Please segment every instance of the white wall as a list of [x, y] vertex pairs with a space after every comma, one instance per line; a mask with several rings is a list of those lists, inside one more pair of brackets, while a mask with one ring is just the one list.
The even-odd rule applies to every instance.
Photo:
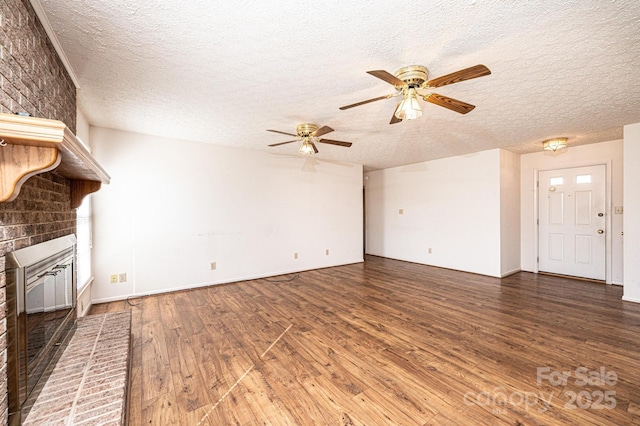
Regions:
[[607, 256], [607, 283], [622, 284], [623, 280], [622, 215], [613, 213], [613, 206], [622, 206], [623, 194], [623, 144], [622, 140], [570, 147], [554, 152], [542, 151], [521, 156], [521, 269], [527, 271], [535, 271], [537, 251], [535, 243], [537, 228], [535, 221], [537, 204], [536, 179], [539, 171], [603, 164], [607, 164], [608, 190], [608, 199], [611, 200], [606, 213], [611, 220]]
[[[91, 138], [94, 155], [112, 177], [112, 182], [94, 195], [94, 230], [95, 282], [92, 289], [94, 302], [114, 300], [135, 294], [141, 295], [212, 284], [236, 281], [362, 261], [362, 166], [330, 163], [310, 158], [277, 156], [264, 152], [182, 141], [92, 127]], [[127, 272], [127, 283], [109, 284], [109, 275]], [[216, 261], [217, 270], [210, 270], [210, 262]]]
[[504, 150], [500, 150], [500, 241], [501, 265], [500, 272], [503, 277], [511, 274], [520, 271], [520, 207], [521, 202], [520, 189], [520, 155]]
[[[78, 317], [85, 316], [89, 311], [92, 304], [92, 291], [91, 293], [92, 282], [91, 282], [79, 292], [77, 298], [77, 309]], [[90, 149], [90, 125], [83, 112], [78, 107], [76, 118], [76, 134]]]
[[85, 144], [90, 147], [90, 125], [83, 112], [78, 107], [76, 117], [76, 136], [80, 138]]
[[624, 126], [624, 198], [625, 202], [624, 209], [624, 293], [623, 300], [631, 301], [640, 303], [640, 166], [640, 123]]
[[[501, 231], [514, 232], [509, 236], [505, 236], [505, 242], [508, 246], [519, 245], [518, 224], [512, 231], [513, 217], [501, 225], [501, 200], [507, 205], [519, 197], [506, 194], [501, 198], [501, 190], [509, 191], [509, 184], [501, 185], [501, 174], [519, 179], [518, 173], [509, 170], [509, 162], [516, 163], [512, 155], [504, 155], [497, 149], [458, 157], [453, 157], [383, 170], [370, 172], [365, 175], [366, 243], [367, 253], [392, 258], [493, 276], [501, 276], [506, 270], [519, 268], [519, 264], [501, 253]], [[501, 264], [505, 260], [504, 272]], [[519, 200], [514, 208], [518, 208]]]

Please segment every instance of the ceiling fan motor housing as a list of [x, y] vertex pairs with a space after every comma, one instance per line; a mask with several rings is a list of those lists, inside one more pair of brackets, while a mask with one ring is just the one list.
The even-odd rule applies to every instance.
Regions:
[[318, 130], [318, 126], [314, 124], [308, 123], [304, 123], [306, 124], [301, 124], [296, 127], [296, 129], [298, 136], [303, 138], [311, 136], [311, 134]]
[[[425, 87], [428, 80], [428, 71], [426, 67], [417, 65], [412, 65], [401, 68], [395, 72], [395, 76], [406, 83], [409, 88], [420, 89]], [[404, 88], [401, 86], [395, 86], [397, 90], [401, 90]]]

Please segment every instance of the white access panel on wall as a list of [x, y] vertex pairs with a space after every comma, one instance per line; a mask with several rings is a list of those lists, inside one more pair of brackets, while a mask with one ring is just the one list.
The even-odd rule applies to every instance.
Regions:
[[606, 278], [606, 182], [606, 165], [591, 166], [539, 172], [539, 271], [602, 280]]

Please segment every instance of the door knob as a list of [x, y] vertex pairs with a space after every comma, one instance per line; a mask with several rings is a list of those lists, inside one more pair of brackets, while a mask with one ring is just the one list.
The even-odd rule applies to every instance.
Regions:
[[602, 229], [598, 229], [597, 232], [599, 234], [603, 234], [604, 232], [604, 230]]
[[598, 217], [602, 217], [605, 215], [601, 212], [597, 214]]

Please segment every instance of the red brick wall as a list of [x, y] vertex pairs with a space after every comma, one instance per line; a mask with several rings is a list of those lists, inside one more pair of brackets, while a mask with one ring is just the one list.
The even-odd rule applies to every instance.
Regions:
[[76, 90], [74, 84], [65, 69], [28, 0], [0, 0], [0, 47], [1, 51], [0, 68], [1, 89], [0, 94], [0, 112], [7, 113], [26, 112], [34, 116], [63, 121], [74, 133], [76, 126]]
[[[0, 113], [27, 112], [33, 116], [63, 121], [71, 130], [75, 131], [76, 121], [76, 92], [75, 87], [53, 47], [28, 0], [0, 0]], [[0, 203], [0, 424], [7, 424], [6, 354], [5, 253], [64, 235], [75, 233], [76, 221], [75, 210], [70, 209], [70, 180], [50, 172], [30, 178], [23, 186], [17, 199], [8, 203]]]

